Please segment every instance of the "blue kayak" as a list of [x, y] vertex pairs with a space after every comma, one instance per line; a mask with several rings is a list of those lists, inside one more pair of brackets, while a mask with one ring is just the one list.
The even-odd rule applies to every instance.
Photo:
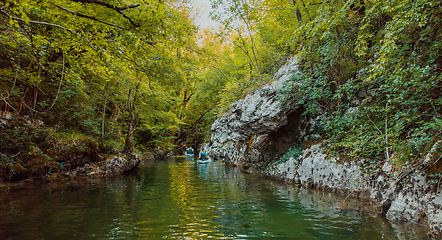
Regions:
[[194, 156], [193, 152], [192, 154], [189, 153], [185, 153], [185, 156]]

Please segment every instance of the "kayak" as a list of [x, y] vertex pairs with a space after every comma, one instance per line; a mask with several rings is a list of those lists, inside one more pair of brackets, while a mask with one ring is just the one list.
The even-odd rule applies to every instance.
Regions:
[[210, 157], [204, 160], [198, 159], [197, 162], [199, 164], [203, 164], [210, 163], [211, 162], [211, 158]]
[[189, 153], [185, 153], [185, 156], [194, 156], [193, 152], [192, 154]]

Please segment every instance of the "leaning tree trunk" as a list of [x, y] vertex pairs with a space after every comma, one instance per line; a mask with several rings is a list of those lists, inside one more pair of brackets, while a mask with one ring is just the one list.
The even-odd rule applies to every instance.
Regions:
[[133, 145], [132, 138], [136, 121], [135, 115], [133, 113], [131, 105], [131, 89], [129, 89], [128, 100], [128, 106], [131, 117], [128, 131], [125, 142], [125, 145], [123, 149], [123, 153], [132, 153], [133, 151]]
[[[302, 17], [301, 13], [299, 9], [299, 7], [297, 7], [295, 11], [296, 17], [297, 15], [298, 24], [301, 25], [302, 23]], [[293, 3], [296, 8], [297, 4], [296, 0], [292, 0]]]

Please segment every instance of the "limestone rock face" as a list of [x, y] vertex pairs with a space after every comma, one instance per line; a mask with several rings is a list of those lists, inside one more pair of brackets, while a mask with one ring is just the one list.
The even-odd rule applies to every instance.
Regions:
[[232, 109], [221, 118], [215, 121], [210, 130], [215, 133], [213, 137], [217, 142], [222, 144], [228, 141], [244, 141], [249, 139], [251, 135], [256, 135], [275, 130], [281, 126], [287, 124], [287, 114], [296, 109], [292, 109], [281, 107], [281, 102], [275, 99], [277, 88], [282, 82], [278, 81], [263, 87], [253, 94], [246, 97], [232, 104]]
[[409, 222], [415, 224], [427, 225], [430, 230], [429, 236], [435, 239], [439, 239], [441, 233], [442, 215], [442, 200], [440, 190], [436, 191], [432, 191], [429, 183], [425, 176], [420, 173], [415, 173], [411, 174], [406, 184], [386, 180], [391, 178], [388, 168], [381, 171], [376, 178], [368, 173], [363, 171], [357, 163], [347, 164], [337, 164], [338, 159], [334, 158], [327, 159], [319, 144], [310, 147], [304, 150], [298, 160], [291, 158], [285, 162], [271, 167], [264, 171], [264, 176], [286, 182], [299, 184], [306, 187], [321, 189], [368, 199], [379, 205], [380, 208], [379, 213], [384, 214], [389, 220], [401, 222]]
[[220, 144], [223, 144], [229, 141], [244, 141], [249, 139], [253, 135], [263, 134], [265, 132], [274, 130], [287, 123], [287, 114], [295, 110], [295, 108], [281, 107], [281, 101], [275, 98], [278, 90], [282, 87], [283, 83], [288, 80], [291, 74], [298, 69], [297, 61], [294, 57], [285, 65], [278, 72], [275, 76], [276, 81], [270, 84], [265, 85], [252, 94], [232, 104], [230, 111], [226, 113], [219, 119], [214, 122], [211, 129], [214, 134], [212, 140]]
[[[236, 166], [244, 171], [259, 173], [266, 177], [286, 182], [299, 184], [304, 187], [315, 188], [367, 199], [379, 206], [379, 213], [394, 221], [406, 221], [411, 223], [427, 225], [430, 231], [429, 237], [440, 240], [442, 227], [442, 206], [441, 189], [431, 189], [431, 185], [424, 175], [415, 172], [410, 173], [406, 182], [395, 181], [399, 176], [395, 173], [391, 162], [386, 162], [376, 175], [364, 170], [364, 159], [347, 163], [337, 158], [329, 157], [325, 154], [325, 150], [321, 145], [320, 136], [315, 129], [321, 128], [321, 117], [313, 118], [302, 115], [304, 109], [296, 103], [296, 96], [288, 100], [287, 104], [283, 106], [279, 100], [275, 98], [278, 90], [283, 84], [298, 69], [296, 59], [292, 58], [274, 76], [276, 81], [263, 87], [247, 97], [232, 104], [230, 111], [225, 114], [212, 125], [212, 143], [209, 149], [211, 156], [223, 160], [228, 164]], [[276, 164], [296, 143], [301, 143], [302, 151], [298, 159], [291, 157], [284, 162]], [[424, 163], [436, 161], [439, 157], [436, 150], [442, 143], [440, 139], [425, 158]], [[351, 114], [359, 109], [355, 108], [347, 113]]]
[[328, 159], [321, 149], [321, 144], [314, 144], [303, 151], [300, 157], [296, 160], [292, 157], [285, 162], [269, 167], [263, 174], [272, 178], [275, 178], [287, 182], [296, 183], [313, 188], [332, 190], [336, 192], [345, 193], [350, 189], [363, 195], [364, 193], [367, 198], [369, 194], [369, 186], [365, 184], [363, 180], [364, 176], [359, 167], [356, 163], [348, 164], [337, 164], [338, 158], [332, 158]]
[[[291, 58], [274, 76], [275, 80], [273, 83], [265, 85], [252, 94], [232, 104], [231, 109], [220, 118], [213, 123], [211, 130], [213, 133], [212, 138], [211, 155], [216, 157], [233, 156], [241, 154], [249, 148], [235, 144], [247, 142], [251, 144], [257, 142], [257, 140], [253, 140], [253, 136], [262, 135], [274, 131], [287, 124], [289, 114], [298, 109], [299, 105], [293, 104], [296, 100], [295, 98], [287, 100], [287, 104], [283, 106], [280, 100], [276, 99], [277, 91], [282, 88], [284, 82], [288, 80], [293, 72], [298, 70], [298, 66], [296, 58]], [[238, 159], [230, 158], [233, 162]], [[235, 143], [234, 147], [231, 143]]]

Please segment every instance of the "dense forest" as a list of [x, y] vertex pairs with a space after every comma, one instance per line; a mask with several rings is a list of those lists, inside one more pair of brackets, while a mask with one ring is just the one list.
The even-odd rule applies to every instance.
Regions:
[[[301, 70], [281, 89], [279, 97], [301, 96], [306, 115], [323, 116], [324, 120], [318, 131], [326, 142], [330, 153], [344, 156], [350, 160], [360, 158], [371, 159], [374, 167], [383, 159], [396, 158], [398, 166], [417, 166], [442, 136], [442, 1], [417, 0], [413, 1], [396, 0], [388, 1], [356, 0], [343, 1], [295, 0], [290, 1], [268, 0], [212, 0], [211, 16], [221, 24], [220, 29], [199, 29], [195, 24], [199, 12], [188, 0], [144, 1], [132, 0], [8, 0], [0, 2], [0, 111], [0, 181], [13, 181], [32, 176], [36, 172], [44, 175], [69, 167], [62, 156], [82, 152], [114, 155], [126, 151], [144, 152], [167, 151], [188, 144], [196, 144], [210, 141], [210, 124], [225, 112], [232, 103], [273, 79], [272, 75], [289, 57], [297, 56]], [[435, 168], [429, 174], [440, 178], [441, 169]], [[434, 162], [439, 161], [442, 147], [439, 143]]]

